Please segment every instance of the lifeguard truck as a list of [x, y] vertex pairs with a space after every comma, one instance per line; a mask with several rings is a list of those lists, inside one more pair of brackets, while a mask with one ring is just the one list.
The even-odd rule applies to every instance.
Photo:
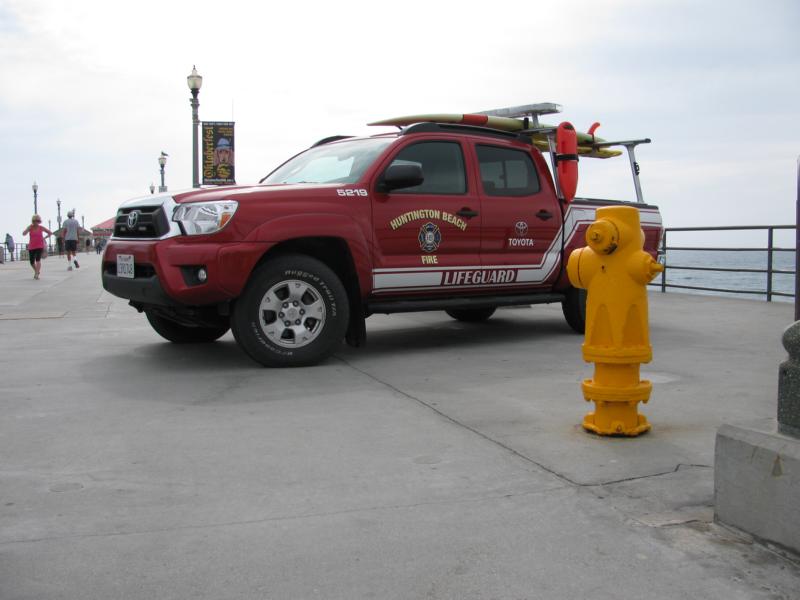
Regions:
[[144, 197], [125, 202], [117, 212], [113, 235], [103, 256], [102, 279], [106, 291], [128, 300], [163, 338], [178, 343], [213, 342], [231, 329], [239, 345], [256, 361], [269, 367], [313, 365], [329, 356], [343, 339], [357, 347], [366, 343], [366, 319], [373, 314], [439, 310], [460, 321], [479, 322], [490, 318], [498, 307], [561, 302], [567, 323], [578, 333], [584, 330], [585, 296], [570, 285], [564, 268], [570, 251], [584, 245], [584, 231], [594, 221], [596, 208], [620, 202], [575, 197], [579, 158], [609, 159], [627, 150], [647, 249], [655, 258], [663, 226], [658, 209], [643, 202], [634, 148], [650, 139], [611, 142], [595, 137], [597, 123], [585, 133], [577, 133], [568, 122], [554, 127], [540, 122], [540, 116], [560, 112], [560, 106], [547, 103], [468, 114], [415, 115], [371, 123], [399, 129], [369, 137], [329, 136], [284, 163], [255, 185], [220, 187]]

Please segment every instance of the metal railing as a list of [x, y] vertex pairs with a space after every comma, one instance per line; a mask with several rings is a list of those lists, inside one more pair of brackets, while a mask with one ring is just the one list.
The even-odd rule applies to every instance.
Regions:
[[[28, 261], [28, 243], [15, 243], [13, 253], [9, 251], [8, 247], [3, 243], [0, 247], [0, 263], [22, 261]], [[46, 242], [46, 250], [42, 258], [50, 256], [63, 256], [65, 252], [63, 244], [59, 244], [55, 237], [49, 237]], [[88, 247], [84, 244], [86, 238], [82, 238], [78, 248], [78, 252], [85, 252], [96, 251], [97, 247], [97, 240], [102, 239], [107, 241], [107, 238], [98, 238]]]
[[9, 262], [23, 260], [28, 261], [28, 251], [27, 253], [28, 244], [24, 243], [15, 243], [13, 247], [14, 249], [12, 254], [4, 242], [0, 248], [3, 258], [3, 262]]
[[[797, 275], [797, 270], [778, 269], [774, 267], [775, 253], [784, 252], [797, 253], [797, 248], [775, 247], [774, 242], [774, 234], [776, 230], [797, 230], [797, 225], [749, 225], [747, 226], [686, 227], [665, 228], [660, 251], [664, 258], [664, 270], [659, 281], [649, 284], [660, 288], [663, 293], [669, 288], [736, 294], [766, 295], [767, 302], [771, 302], [774, 296], [796, 298], [796, 294], [777, 291], [774, 288], [774, 274]], [[669, 232], [744, 231], [747, 230], [767, 230], [767, 247], [715, 247], [671, 246], [667, 243]], [[765, 269], [752, 268], [706, 267], [667, 264], [667, 252], [671, 250], [676, 251], [752, 252], [766, 252], [767, 264]], [[739, 273], [760, 273], [765, 275], [765, 289], [753, 290], [675, 284], [667, 283], [667, 272], [675, 270]]]
[[[8, 247], [4, 244], [0, 247], [0, 253], [2, 256], [2, 260], [0, 262], [5, 262], [28, 261], [28, 243], [15, 243], [13, 253], [9, 251]], [[48, 256], [63, 255], [63, 248], [59, 249], [58, 245], [53, 240], [53, 238], [49, 238], [46, 243], [46, 250], [45, 257]]]

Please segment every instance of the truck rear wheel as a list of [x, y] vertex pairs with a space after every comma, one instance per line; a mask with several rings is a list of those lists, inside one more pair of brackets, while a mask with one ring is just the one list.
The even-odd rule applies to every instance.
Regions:
[[146, 310], [145, 314], [148, 321], [154, 330], [162, 337], [174, 343], [207, 343], [214, 342], [229, 330], [229, 326], [208, 327], [204, 326], [191, 326], [183, 325], [155, 314], [150, 311]]
[[335, 272], [319, 260], [303, 255], [285, 255], [265, 263], [254, 272], [244, 292], [235, 305], [231, 324], [237, 342], [251, 358], [267, 367], [293, 367], [313, 365], [328, 357], [343, 338], [347, 329], [349, 317], [349, 305], [346, 290]]
[[488, 320], [493, 315], [496, 310], [496, 307], [488, 307], [484, 308], [452, 309], [444, 311], [451, 317], [459, 321], [466, 322], [482, 322]]
[[566, 297], [562, 304], [563, 313], [568, 324], [574, 331], [581, 334], [585, 334], [586, 305], [587, 293], [585, 289], [581, 289], [570, 287], [566, 293]]

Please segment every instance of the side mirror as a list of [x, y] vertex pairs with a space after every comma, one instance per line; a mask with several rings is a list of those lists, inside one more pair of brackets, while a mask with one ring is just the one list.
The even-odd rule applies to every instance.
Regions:
[[419, 163], [406, 162], [393, 164], [387, 168], [378, 184], [379, 191], [388, 192], [393, 190], [417, 186], [424, 182], [424, 177], [422, 167]]

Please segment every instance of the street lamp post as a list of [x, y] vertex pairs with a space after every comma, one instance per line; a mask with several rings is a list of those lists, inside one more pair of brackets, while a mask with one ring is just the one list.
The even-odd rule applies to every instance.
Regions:
[[199, 168], [199, 125], [200, 123], [198, 113], [199, 103], [198, 96], [202, 83], [202, 77], [198, 74], [194, 65], [192, 71], [187, 78], [187, 83], [192, 95], [190, 102], [192, 109], [192, 128], [193, 150], [193, 187], [196, 188], [200, 187]]
[[57, 199], [57, 222], [59, 230], [61, 229], [62, 220], [60, 208], [61, 208], [61, 203], [60, 199]]
[[34, 214], [38, 214], [38, 185], [35, 181], [32, 185], [32, 189], [34, 198]]
[[162, 193], [167, 191], [167, 188], [165, 184], [165, 167], [167, 160], [167, 156], [162, 150], [161, 156], [157, 159], [160, 166], [161, 185], [159, 187], [158, 192]]

